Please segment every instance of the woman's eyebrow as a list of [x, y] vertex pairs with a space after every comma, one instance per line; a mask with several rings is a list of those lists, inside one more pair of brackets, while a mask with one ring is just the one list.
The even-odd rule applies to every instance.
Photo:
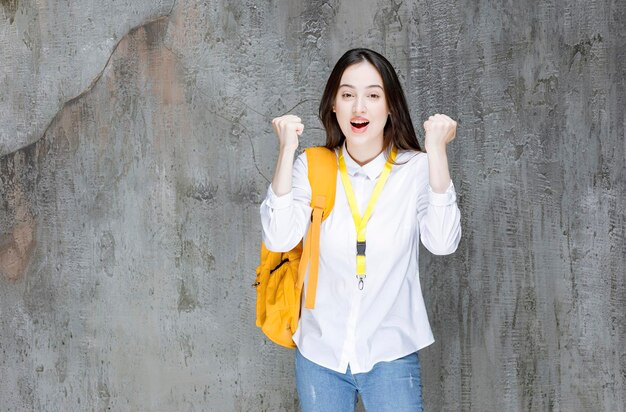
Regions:
[[[354, 89], [356, 88], [355, 86], [348, 84], [342, 84], [338, 87], [346, 87]], [[365, 88], [378, 88], [383, 89], [383, 87], [377, 84], [373, 84], [375, 85], [370, 85]]]

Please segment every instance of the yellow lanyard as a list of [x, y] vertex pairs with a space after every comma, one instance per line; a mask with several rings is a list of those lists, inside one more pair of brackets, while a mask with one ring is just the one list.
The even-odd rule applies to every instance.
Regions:
[[346, 165], [341, 147], [339, 151], [339, 166], [340, 174], [354, 221], [357, 233], [356, 254], [356, 274], [359, 281], [359, 289], [363, 289], [363, 280], [366, 275], [365, 255], [366, 245], [366, 225], [369, 220], [379, 196], [389, 176], [397, 154], [397, 150], [394, 146], [379, 177], [369, 201], [365, 213], [361, 216], [348, 174]]

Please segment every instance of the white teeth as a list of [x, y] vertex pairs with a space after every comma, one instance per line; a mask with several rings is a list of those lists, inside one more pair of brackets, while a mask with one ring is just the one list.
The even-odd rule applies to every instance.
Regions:
[[369, 122], [367, 121], [354, 121], [350, 123], [359, 124], [364, 124]]

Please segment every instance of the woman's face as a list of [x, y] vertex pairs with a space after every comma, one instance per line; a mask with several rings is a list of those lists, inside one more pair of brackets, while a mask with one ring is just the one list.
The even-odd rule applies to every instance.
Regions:
[[386, 101], [382, 78], [376, 68], [366, 60], [350, 66], [343, 72], [333, 108], [339, 125], [346, 139], [348, 147], [352, 147], [365, 145], [379, 148], [382, 152], [383, 146], [383, 132], [389, 113]]

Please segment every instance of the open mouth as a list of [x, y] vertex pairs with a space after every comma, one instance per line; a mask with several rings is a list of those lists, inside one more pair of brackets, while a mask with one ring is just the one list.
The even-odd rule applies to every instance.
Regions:
[[360, 129], [365, 128], [369, 123], [368, 121], [352, 121], [350, 122], [353, 128]]

